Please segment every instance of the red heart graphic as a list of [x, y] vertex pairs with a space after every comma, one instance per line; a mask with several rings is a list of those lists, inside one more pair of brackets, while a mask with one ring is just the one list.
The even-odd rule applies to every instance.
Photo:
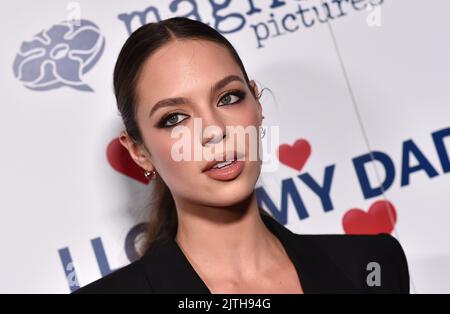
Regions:
[[393, 230], [397, 219], [396, 211], [394, 205], [388, 201], [377, 201], [371, 205], [368, 212], [356, 208], [348, 210], [345, 214], [342, 221], [343, 227], [346, 234], [373, 234], [386, 233], [390, 234]]
[[299, 171], [303, 168], [311, 153], [311, 147], [308, 141], [303, 139], [297, 139], [293, 146], [291, 146], [288, 144], [283, 144], [279, 146], [278, 150], [278, 154], [280, 162], [290, 167]]
[[121, 144], [117, 137], [108, 144], [106, 153], [108, 161], [112, 168], [121, 173], [140, 182], [144, 184], [148, 184], [150, 180], [145, 177], [143, 172], [144, 170], [135, 163], [129, 154], [128, 150]]

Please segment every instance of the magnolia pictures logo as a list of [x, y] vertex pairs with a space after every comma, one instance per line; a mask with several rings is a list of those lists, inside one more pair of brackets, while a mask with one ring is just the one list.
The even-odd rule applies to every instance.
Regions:
[[24, 86], [32, 90], [39, 91], [51, 90], [64, 86], [70, 87], [80, 91], [94, 91], [91, 87], [82, 80], [84, 75], [93, 68], [100, 58], [103, 52], [105, 44], [105, 39], [101, 34], [97, 25], [90, 21], [84, 19], [80, 19], [75, 22], [71, 21], [64, 21], [38, 33], [31, 40], [22, 42], [13, 64], [13, 69], [15, 77], [22, 82]]

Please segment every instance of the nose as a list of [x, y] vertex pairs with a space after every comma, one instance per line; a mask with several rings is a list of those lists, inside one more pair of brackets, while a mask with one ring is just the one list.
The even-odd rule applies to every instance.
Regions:
[[203, 126], [202, 133], [202, 146], [213, 145], [219, 143], [224, 140], [227, 136], [226, 132], [226, 127], [224, 123], [217, 113], [211, 113], [213, 112], [205, 114], [202, 118], [202, 122]]

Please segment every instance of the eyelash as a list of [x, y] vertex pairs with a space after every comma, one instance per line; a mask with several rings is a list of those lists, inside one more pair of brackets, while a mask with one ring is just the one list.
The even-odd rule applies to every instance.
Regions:
[[[160, 121], [157, 125], [160, 128], [171, 128], [175, 126], [185, 120], [185, 119], [181, 121], [171, 125], [166, 125], [167, 122], [171, 117], [179, 115], [185, 115], [184, 113], [178, 112], [173, 112], [163, 116]], [[239, 99], [233, 103], [227, 105], [231, 105], [236, 104], [240, 102], [245, 99], [246, 93], [246, 92], [239, 90], [231, 90], [223, 96], [220, 100], [230, 95], [237, 96]], [[221, 105], [224, 106], [228, 106], [226, 105]]]

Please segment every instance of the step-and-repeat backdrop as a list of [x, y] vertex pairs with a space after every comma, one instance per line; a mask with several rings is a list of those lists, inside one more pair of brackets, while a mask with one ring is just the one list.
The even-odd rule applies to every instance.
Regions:
[[112, 71], [120, 48], [132, 31], [143, 24], [175, 16], [185, 16], [205, 22], [225, 35], [235, 46], [252, 78], [263, 88], [270, 88], [262, 96], [266, 125], [280, 126], [279, 166], [275, 172], [263, 172], [257, 186], [257, 196], [261, 206], [296, 233], [390, 233], [400, 241], [408, 257], [412, 283], [411, 293], [450, 292], [450, 2], [443, 0], [245, 0], [33, 1], [2, 1], [0, 11], [2, 46], [0, 54], [2, 113], [0, 117], [1, 142], [0, 243], [0, 292], [50, 292], [67, 293], [133, 261], [136, 256], [133, 243], [140, 237], [146, 209], [151, 199], [152, 184], [140, 174], [117, 140], [122, 124], [116, 108], [112, 87]]

